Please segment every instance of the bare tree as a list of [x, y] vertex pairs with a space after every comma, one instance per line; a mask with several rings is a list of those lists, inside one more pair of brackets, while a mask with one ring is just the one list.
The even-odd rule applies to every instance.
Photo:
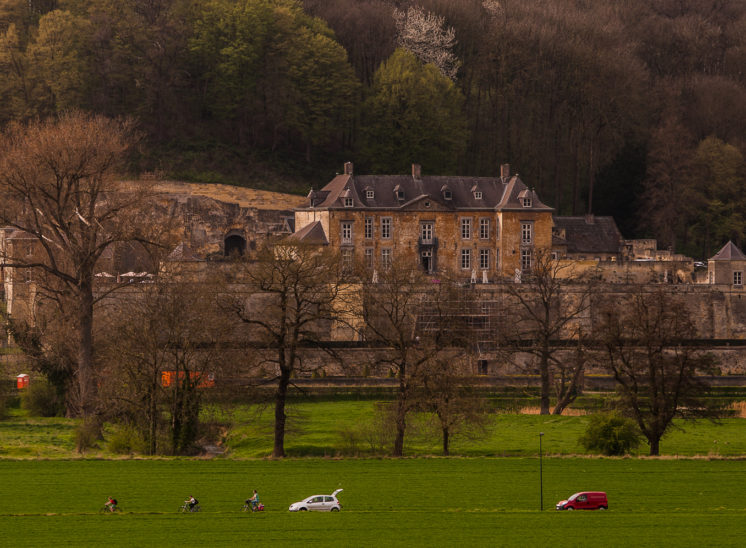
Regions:
[[343, 268], [337, 254], [329, 250], [288, 240], [267, 246], [258, 252], [256, 261], [239, 263], [237, 275], [247, 284], [229, 297], [225, 305], [250, 331], [249, 336], [253, 345], [267, 351], [260, 364], [268, 363], [276, 367], [275, 416], [273, 458], [285, 457], [284, 442], [287, 418], [285, 410], [287, 394], [292, 375], [309, 371], [303, 360], [306, 349], [323, 346], [332, 325], [343, 313], [348, 288], [343, 282]]
[[198, 432], [202, 387], [212, 385], [214, 376], [219, 376], [226, 353], [222, 344], [230, 332], [230, 319], [218, 308], [217, 297], [223, 290], [222, 282], [191, 275], [182, 276], [172, 266], [167, 274], [163, 272], [151, 283], [132, 284], [127, 290], [114, 293], [100, 308], [104, 319], [101, 323], [109, 335], [100, 337], [104, 342], [109, 365], [101, 382], [111, 405], [113, 418], [129, 422], [142, 433], [151, 455], [159, 451], [157, 443], [161, 430], [167, 430], [172, 455], [190, 452]]
[[453, 345], [461, 332], [457, 325], [453, 307], [459, 305], [452, 282], [445, 278], [434, 279], [420, 268], [396, 261], [374, 277], [363, 278], [364, 339], [385, 349], [376, 360], [390, 369], [398, 380], [397, 396], [393, 411], [396, 434], [392, 454], [399, 457], [403, 455], [408, 414], [418, 407], [417, 393], [422, 385], [422, 375], [444, 349]]
[[142, 201], [142, 194], [131, 188], [124, 191], [114, 178], [120, 168], [131, 142], [133, 127], [131, 122], [72, 112], [54, 119], [26, 124], [11, 124], [2, 136], [0, 150], [0, 222], [31, 235], [42, 252], [42, 258], [5, 257], [6, 266], [17, 268], [32, 268], [42, 273], [43, 289], [51, 297], [63, 297], [74, 309], [77, 346], [76, 372], [79, 396], [79, 413], [86, 417], [94, 413], [96, 386], [94, 375], [93, 337], [94, 275], [96, 263], [106, 249], [115, 242], [139, 239], [136, 207]]
[[454, 352], [442, 351], [435, 357], [427, 362], [419, 373], [419, 384], [418, 407], [424, 411], [435, 413], [441, 434], [443, 455], [450, 456], [450, 444], [457, 434], [483, 433], [486, 425], [487, 412], [484, 400], [468, 382], [470, 377], [465, 374], [466, 361], [463, 349]]
[[661, 287], [648, 291], [638, 286], [630, 296], [630, 302], [620, 307], [617, 299], [604, 304], [596, 335], [602, 343], [606, 365], [614, 376], [624, 409], [633, 416], [650, 446], [650, 455], [659, 455], [660, 440], [670, 427], [675, 417], [688, 418], [714, 416], [718, 408], [703, 398], [708, 387], [700, 375], [712, 373], [713, 358], [691, 344], [696, 337], [696, 330], [691, 318], [691, 314], [682, 298]]
[[[528, 352], [538, 360], [541, 380], [541, 414], [550, 414], [550, 398], [554, 389], [557, 399], [552, 414], [560, 414], [576, 397], [583, 371], [584, 363], [582, 348], [582, 321], [589, 311], [593, 294], [596, 286], [593, 272], [578, 272], [572, 262], [560, 260], [552, 256], [550, 250], [537, 250], [532, 257], [531, 272], [519, 283], [506, 285], [507, 290], [515, 302], [512, 321], [505, 323], [508, 327], [500, 336], [506, 340], [506, 346], [512, 353]], [[572, 359], [568, 361], [563, 355], [566, 351], [561, 342], [575, 340], [579, 346]]]

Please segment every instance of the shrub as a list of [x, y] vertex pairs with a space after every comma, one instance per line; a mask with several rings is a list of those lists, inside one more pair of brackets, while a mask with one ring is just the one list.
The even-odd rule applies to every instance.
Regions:
[[75, 432], [75, 439], [77, 451], [82, 454], [88, 449], [96, 447], [97, 443], [101, 438], [101, 425], [95, 420], [88, 420], [81, 423], [77, 428]]
[[118, 425], [113, 428], [111, 432], [107, 437], [107, 447], [110, 452], [118, 454], [146, 453], [148, 448], [145, 440], [139, 431], [130, 425]]
[[637, 426], [632, 420], [615, 413], [592, 415], [585, 432], [579, 440], [586, 451], [599, 452], [605, 455], [623, 455], [638, 447], [641, 442], [641, 435]]
[[61, 415], [63, 410], [63, 406], [55, 388], [49, 383], [42, 381], [35, 381], [22, 391], [21, 402], [22, 408], [28, 411], [31, 416], [51, 417]]

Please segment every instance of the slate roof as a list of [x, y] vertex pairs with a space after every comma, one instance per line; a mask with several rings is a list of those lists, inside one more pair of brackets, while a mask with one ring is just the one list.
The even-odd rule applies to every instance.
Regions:
[[[518, 176], [504, 177], [430, 176], [414, 177], [410, 175], [364, 175], [342, 174], [337, 176], [322, 189], [309, 193], [306, 207], [337, 209], [345, 209], [344, 198], [353, 198], [353, 208], [362, 209], [400, 209], [415, 206], [419, 202], [429, 200], [448, 210], [530, 210], [551, 211], [552, 209], [541, 202], [535, 192], [527, 187]], [[530, 197], [533, 201], [531, 207], [523, 207], [520, 197]], [[373, 190], [373, 198], [367, 198], [367, 190]], [[446, 199], [446, 194], [450, 190], [450, 199]], [[477, 199], [477, 192], [481, 192], [481, 198]]]
[[305, 226], [288, 237], [296, 239], [302, 242], [327, 245], [329, 243], [320, 221], [315, 221]]
[[746, 255], [742, 252], [740, 250], [732, 241], [729, 241], [717, 254], [709, 260], [746, 260]]
[[595, 253], [619, 253], [621, 248], [622, 236], [613, 218], [609, 216], [594, 216], [590, 217], [582, 216], [568, 217], [557, 216], [553, 218], [555, 227], [565, 231], [565, 237], [564, 241], [554, 236], [553, 243], [567, 244], [567, 252], [575, 254], [584, 253], [590, 254]]

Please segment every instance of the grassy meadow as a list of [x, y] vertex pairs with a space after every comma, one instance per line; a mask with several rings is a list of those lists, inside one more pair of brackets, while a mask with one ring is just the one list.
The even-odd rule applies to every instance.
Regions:
[[[113, 543], [126, 546], [226, 546], [247, 543], [258, 545], [415, 546], [449, 546], [465, 543], [476, 546], [573, 546], [582, 545], [643, 546], [741, 546], [746, 529], [746, 461], [694, 459], [679, 460], [556, 458], [543, 459], [544, 512], [539, 511], [539, 460], [535, 458], [415, 458], [409, 459], [289, 459], [281, 461], [216, 459], [78, 460], [0, 460], [0, 529], [6, 546], [89, 546]], [[555, 512], [553, 505], [573, 492], [594, 489], [608, 492], [610, 509], [605, 512]], [[341, 486], [343, 511], [337, 514], [289, 513], [286, 506], [306, 496], [330, 492]], [[267, 509], [261, 514], [244, 514], [238, 510], [255, 487]], [[189, 493], [199, 498], [203, 511], [197, 514], [179, 514], [175, 511]], [[97, 513], [109, 494], [117, 497], [124, 513], [111, 515]]]
[[[376, 428], [376, 402], [366, 401], [291, 403], [288, 409], [289, 420], [286, 441], [287, 455], [297, 457], [369, 456], [386, 452], [380, 448], [380, 428]], [[576, 455], [584, 452], [578, 441], [587, 424], [588, 416], [543, 416], [527, 414], [492, 414], [489, 419], [486, 431], [472, 435], [464, 433], [455, 437], [451, 449], [452, 454], [471, 457], [486, 456], [526, 457], [538, 455], [538, 432], [544, 432], [543, 452], [550, 455]], [[0, 458], [76, 458], [74, 438], [77, 421], [60, 418], [35, 418], [18, 409], [11, 409], [9, 418], [0, 421]], [[260, 458], [268, 456], [272, 450], [273, 422], [272, 409], [253, 406], [215, 406], [206, 406], [202, 419], [214, 425], [227, 456], [235, 458]], [[727, 418], [714, 423], [710, 421], [680, 422], [662, 439], [661, 450], [664, 456], [746, 456], [746, 418]], [[441, 451], [439, 432], [430, 421], [413, 416], [410, 422], [411, 428], [405, 443], [405, 450], [408, 456], [439, 455]], [[112, 457], [105, 440], [88, 453], [87, 457]], [[636, 454], [645, 455], [649, 450], [644, 443]]]
[[[746, 418], [680, 423], [663, 439], [661, 459], [584, 457], [577, 441], [589, 418], [583, 415], [555, 416], [498, 413], [491, 415], [486, 431], [476, 436], [461, 435], [454, 440], [451, 459], [437, 457], [441, 449], [437, 429], [423, 416], [413, 416], [404, 459], [374, 458], [368, 454], [382, 441], [375, 417], [380, 405], [372, 401], [319, 401], [290, 404], [286, 449], [291, 458], [277, 461], [264, 459], [272, 448], [272, 409], [253, 406], [205, 406], [202, 419], [217, 434], [226, 453], [216, 458], [141, 458], [111, 454], [106, 439], [84, 456], [74, 453], [75, 419], [31, 417], [14, 407], [0, 424], [0, 537], [6, 546], [89, 546], [109, 544], [128, 546], [231, 546], [248, 543], [263, 546], [451, 546], [461, 544], [476, 546], [741, 546], [746, 532]], [[606, 512], [555, 512], [553, 504], [579, 490], [606, 490], [610, 507]], [[329, 493], [342, 486], [340, 514], [288, 513], [288, 505], [309, 495]], [[256, 487], [267, 510], [256, 515], [239, 512], [244, 500]], [[197, 514], [176, 513], [183, 500], [192, 493], [200, 500], [203, 511]], [[544, 431], [542, 467], [544, 512], [540, 511], [538, 433]], [[119, 499], [122, 514], [98, 513], [109, 494]]]

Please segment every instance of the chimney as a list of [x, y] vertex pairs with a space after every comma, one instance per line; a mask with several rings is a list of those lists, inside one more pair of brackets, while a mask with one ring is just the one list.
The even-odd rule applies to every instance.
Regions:
[[506, 163], [500, 166], [500, 176], [505, 179], [510, 177], [510, 164]]
[[353, 175], [353, 163], [351, 162], [345, 162], [344, 165], [344, 174], [347, 175]]
[[412, 177], [418, 181], [421, 177], [421, 166], [422, 165], [413, 163], [412, 166]]

